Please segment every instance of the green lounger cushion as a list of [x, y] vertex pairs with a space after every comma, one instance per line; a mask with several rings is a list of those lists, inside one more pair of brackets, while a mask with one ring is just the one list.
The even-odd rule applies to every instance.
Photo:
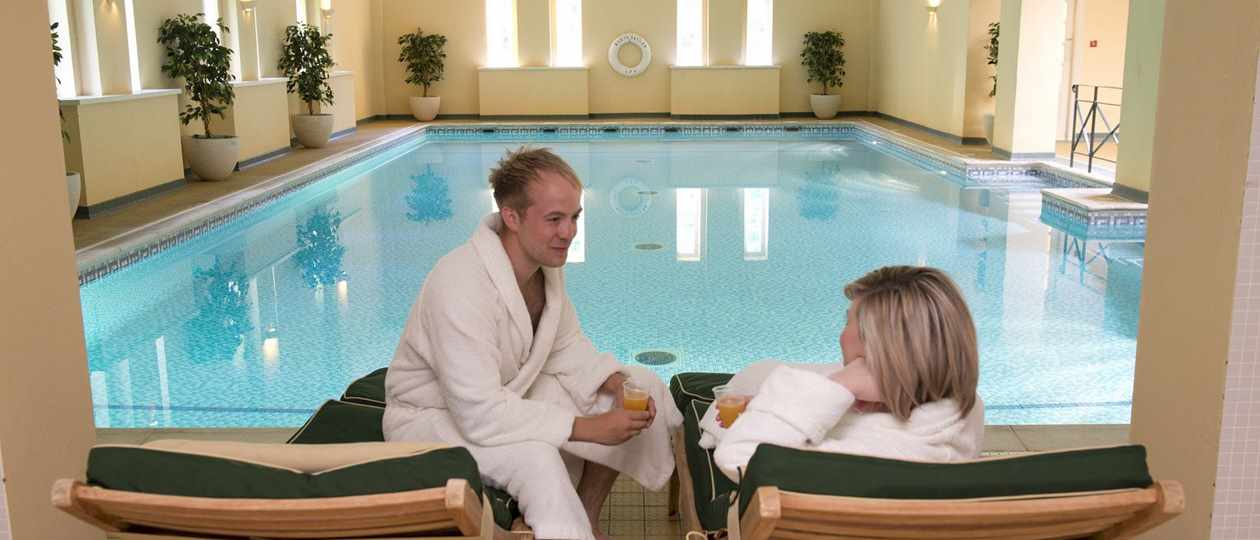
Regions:
[[685, 415], [688, 410], [691, 401], [698, 400], [710, 402], [714, 399], [713, 388], [727, 383], [734, 376], [731, 374], [692, 372], [676, 374], [671, 377], [669, 387], [673, 398], [680, 411]]
[[[382, 420], [384, 408], [341, 401], [328, 400], [316, 412], [288, 442], [292, 444], [327, 444], [383, 441]], [[503, 529], [509, 529], [514, 519], [521, 516], [517, 502], [506, 493], [496, 488], [487, 486], [486, 493], [494, 513], [496, 523]]]
[[775, 486], [782, 490], [801, 493], [887, 499], [964, 499], [1098, 491], [1149, 487], [1153, 482], [1147, 468], [1145, 447], [1134, 445], [1041, 453], [1005, 458], [995, 458], [953, 463], [935, 463], [913, 462], [854, 455], [801, 450], [762, 443], [751, 458], [739, 489], [740, 513], [745, 511], [755, 491], [762, 486]]
[[701, 448], [698, 443], [701, 433], [699, 422], [711, 402], [697, 399], [688, 400], [687, 409], [684, 413], [684, 437], [686, 456], [694, 493], [694, 499], [699, 522], [705, 530], [714, 531], [726, 527], [726, 514], [731, 502], [731, 498], [738, 486], [724, 475], [717, 467], [712, 456], [712, 451]]
[[132, 446], [99, 446], [90, 450], [87, 471], [87, 483], [115, 490], [190, 497], [283, 499], [336, 497], [400, 492], [445, 486], [450, 478], [463, 478], [480, 496], [482, 485], [476, 464], [467, 449], [458, 447], [441, 448], [410, 456], [389, 458], [333, 469], [316, 474], [307, 474], [284, 468], [220, 457]]
[[385, 379], [388, 368], [380, 368], [352, 382], [339, 399], [342, 401], [385, 408]]
[[287, 442], [293, 444], [325, 444], [367, 442], [384, 442], [382, 427], [383, 408], [339, 401], [330, 400], [325, 402]]

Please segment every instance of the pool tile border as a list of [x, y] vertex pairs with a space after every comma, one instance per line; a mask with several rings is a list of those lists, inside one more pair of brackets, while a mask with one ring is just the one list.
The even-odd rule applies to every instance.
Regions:
[[1111, 187], [1111, 183], [1102, 177], [1075, 171], [1054, 163], [1035, 161], [1018, 162], [971, 159], [863, 121], [845, 120], [832, 123], [777, 122], [773, 124], [742, 122], [664, 122], [657, 124], [582, 123], [544, 122], [521, 125], [492, 122], [462, 125], [417, 125], [342, 152], [251, 187], [186, 210], [76, 252], [79, 284], [85, 285], [182, 244], [266, 206], [302, 188], [402, 144], [476, 137], [481, 140], [512, 139], [524, 136], [546, 140], [568, 137], [615, 136], [619, 139], [673, 140], [700, 137], [762, 139], [767, 137], [832, 139], [837, 138], [861, 141], [880, 151], [926, 168], [940, 171], [966, 187]]

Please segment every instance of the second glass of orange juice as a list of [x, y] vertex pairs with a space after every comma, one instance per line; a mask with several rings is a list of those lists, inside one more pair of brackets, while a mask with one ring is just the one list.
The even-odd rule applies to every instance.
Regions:
[[648, 392], [633, 381], [628, 380], [623, 383], [623, 406], [626, 410], [641, 411], [648, 411]]
[[744, 410], [749, 400], [748, 396], [733, 393], [726, 385], [721, 385], [714, 388], [715, 403], [721, 424], [728, 429]]

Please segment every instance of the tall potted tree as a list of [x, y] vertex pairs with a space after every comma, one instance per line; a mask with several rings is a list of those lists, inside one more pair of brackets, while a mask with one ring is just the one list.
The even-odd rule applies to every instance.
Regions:
[[833, 87], [837, 89], [843, 85], [845, 59], [842, 48], [846, 42], [840, 33], [833, 31], [809, 32], [804, 35], [804, 47], [801, 53], [802, 64], [807, 68], [808, 77], [806, 82], [818, 82], [822, 84], [823, 93], [810, 95], [811, 108], [818, 119], [831, 119], [837, 114], [841, 101], [841, 95], [828, 93], [829, 88]]
[[[78, 172], [70, 171], [66, 171], [66, 179], [68, 191], [68, 196], [69, 212], [72, 219], [76, 213], [79, 204], [81, 192], [81, 178]], [[58, 43], [58, 35], [57, 30], [60, 23], [52, 23], [50, 26], [51, 42], [54, 68], [59, 64], [63, 57], [63, 53], [61, 48]], [[62, 131], [62, 137], [69, 143], [69, 135], [63, 126]], [[59, 106], [59, 115], [64, 122], [64, 115]]]
[[[1000, 27], [1000, 22], [991, 22], [988, 26], [989, 43], [984, 47], [987, 51], [987, 64], [994, 66], [995, 72], [991, 78], [993, 81], [993, 86], [989, 95], [991, 97], [996, 96], [997, 84], [997, 76], [996, 71], [998, 62]], [[993, 139], [994, 123], [994, 112], [989, 112], [984, 115], [984, 127], [986, 135], [986, 139], [992, 143]]]
[[[212, 130], [211, 117], [216, 115], [223, 119], [224, 112], [234, 101], [234, 91], [231, 84], [231, 49], [221, 44], [218, 33], [204, 21], [204, 14], [193, 15], [183, 14], [164, 20], [159, 29], [158, 42], [166, 48], [167, 57], [161, 68], [162, 72], [182, 82], [188, 101], [179, 117], [185, 126], [195, 120], [201, 120], [204, 134], [183, 137], [182, 145], [192, 171], [203, 180], [223, 180], [232, 174], [239, 157], [239, 139], [229, 135], [215, 135]], [[215, 23], [219, 30], [226, 34], [229, 30], [220, 20]]]
[[327, 47], [332, 34], [322, 34], [317, 26], [305, 24], [287, 26], [283, 42], [281, 59], [278, 66], [288, 79], [286, 86], [288, 93], [296, 93], [306, 106], [307, 114], [293, 115], [293, 129], [298, 140], [304, 147], [319, 148], [326, 145], [331, 134], [333, 125], [333, 115], [329, 113], [315, 113], [315, 103], [334, 104], [334, 94], [328, 82], [330, 68], [334, 65]]
[[444, 48], [447, 38], [440, 34], [424, 34], [418, 27], [415, 32], [402, 35], [398, 40], [400, 51], [398, 61], [404, 64], [408, 72], [407, 83], [421, 86], [423, 90], [422, 97], [409, 97], [410, 108], [415, 118], [421, 121], [430, 121], [435, 118], [440, 107], [440, 96], [429, 97], [430, 86], [443, 78], [445, 53]]

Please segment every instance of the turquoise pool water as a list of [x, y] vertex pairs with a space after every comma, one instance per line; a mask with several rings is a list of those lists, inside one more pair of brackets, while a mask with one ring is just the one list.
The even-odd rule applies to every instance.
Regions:
[[[587, 333], [598, 347], [630, 363], [643, 351], [668, 351], [677, 361], [653, 367], [663, 378], [682, 371], [731, 371], [765, 357], [818, 362], [835, 361], [845, 308], [843, 284], [882, 264], [928, 264], [946, 269], [963, 288], [977, 321], [981, 347], [981, 390], [991, 423], [1125, 423], [1129, 419], [1143, 244], [1084, 240], [1049, 227], [1039, 220], [1040, 196], [1036, 189], [987, 189], [884, 153], [879, 147], [852, 140], [622, 140], [592, 136], [588, 140], [542, 141], [568, 160], [586, 183], [583, 232], [566, 269], [570, 292]], [[102, 427], [297, 426], [324, 400], [337, 397], [351, 379], [388, 364], [410, 307], [428, 270], [442, 254], [465, 241], [480, 219], [494, 208], [485, 177], [504, 151], [528, 141], [470, 136], [462, 140], [413, 141], [338, 173], [210, 233], [81, 287], [96, 424]]]

